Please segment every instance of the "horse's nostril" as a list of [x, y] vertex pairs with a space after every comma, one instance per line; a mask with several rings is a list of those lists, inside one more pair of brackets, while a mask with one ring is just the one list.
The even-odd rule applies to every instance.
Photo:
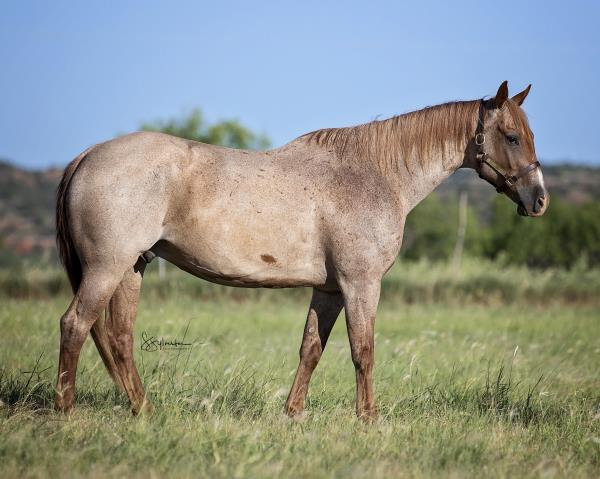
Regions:
[[543, 194], [542, 196], [538, 197], [534, 205], [534, 213], [538, 213], [544, 209], [546, 204], [546, 198]]

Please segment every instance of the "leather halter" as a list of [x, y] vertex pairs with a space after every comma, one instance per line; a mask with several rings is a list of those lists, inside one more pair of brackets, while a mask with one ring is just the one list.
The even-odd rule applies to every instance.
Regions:
[[[499, 165], [484, 151], [483, 146], [486, 140], [484, 130], [485, 105], [486, 101], [482, 99], [480, 102], [477, 127], [474, 140], [477, 150], [476, 157], [479, 163], [477, 170], [479, 177], [487, 181], [495, 187], [498, 193], [504, 193], [508, 189], [514, 187], [517, 181], [539, 167], [540, 163], [537, 160], [519, 170], [516, 175], [511, 175], [503, 168]], [[481, 169], [484, 163], [497, 173], [503, 180], [502, 184], [495, 184], [490, 180], [482, 176]]]

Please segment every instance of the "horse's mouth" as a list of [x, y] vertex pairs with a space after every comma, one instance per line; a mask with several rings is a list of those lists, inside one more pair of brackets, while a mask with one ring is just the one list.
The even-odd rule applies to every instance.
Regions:
[[538, 217], [543, 215], [544, 211], [536, 212], [533, 211], [529, 213], [521, 202], [519, 202], [517, 208], [517, 212], [520, 216], [529, 217]]

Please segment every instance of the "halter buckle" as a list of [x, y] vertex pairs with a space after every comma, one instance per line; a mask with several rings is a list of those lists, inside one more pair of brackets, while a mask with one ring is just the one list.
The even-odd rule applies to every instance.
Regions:
[[482, 146], [485, 142], [485, 134], [483, 133], [477, 133], [475, 136], [475, 144], [478, 146]]

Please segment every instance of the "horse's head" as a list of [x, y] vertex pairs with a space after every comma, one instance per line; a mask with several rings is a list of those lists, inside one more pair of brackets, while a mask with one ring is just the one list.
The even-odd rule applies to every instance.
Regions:
[[543, 177], [535, 151], [533, 134], [530, 129], [526, 116], [521, 106], [529, 92], [531, 85], [518, 94], [509, 99], [507, 82], [505, 80], [500, 86], [495, 98], [481, 102], [476, 133], [474, 140], [475, 158], [475, 168], [479, 176], [495, 186], [499, 193], [504, 193], [518, 205], [517, 212], [523, 216], [541, 216], [545, 211], [549, 203], [549, 195], [544, 185]]

